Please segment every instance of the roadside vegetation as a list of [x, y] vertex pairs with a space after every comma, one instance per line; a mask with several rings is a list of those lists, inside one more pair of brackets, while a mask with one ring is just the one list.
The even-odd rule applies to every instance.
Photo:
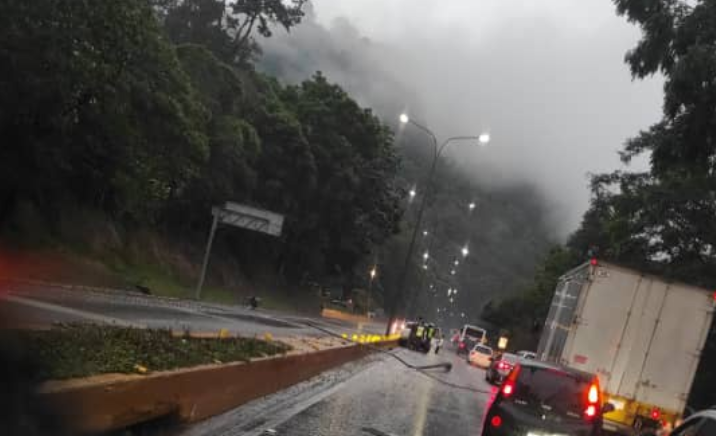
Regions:
[[156, 330], [80, 324], [60, 325], [52, 330], [30, 331], [0, 330], [0, 343], [7, 348], [17, 350], [24, 354], [24, 360], [35, 365], [37, 379], [43, 380], [57, 380], [111, 373], [144, 373], [190, 367], [205, 364], [215, 364], [242, 361], [285, 353], [290, 350], [289, 346], [279, 342], [270, 342], [254, 338], [233, 337], [223, 338], [195, 338], [188, 335], [177, 336], [168, 330]]

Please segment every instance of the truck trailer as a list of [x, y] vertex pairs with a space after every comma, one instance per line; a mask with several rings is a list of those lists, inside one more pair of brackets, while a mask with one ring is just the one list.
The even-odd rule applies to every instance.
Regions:
[[604, 429], [618, 434], [633, 435], [645, 430], [673, 426], [682, 415], [712, 320], [716, 303], [713, 291], [670, 281], [609, 263], [592, 260], [564, 274], [559, 280], [538, 346], [537, 357], [542, 360], [554, 362], [597, 375], [606, 400], [614, 405], [615, 410], [604, 415]]

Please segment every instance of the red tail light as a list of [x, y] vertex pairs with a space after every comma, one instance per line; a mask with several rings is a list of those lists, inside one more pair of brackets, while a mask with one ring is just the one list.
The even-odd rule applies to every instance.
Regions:
[[510, 363], [504, 361], [500, 361], [497, 365], [497, 368], [501, 370], [507, 370], [511, 368], [511, 364], [508, 364]]
[[656, 408], [653, 408], [650, 415], [653, 420], [657, 420], [661, 417], [661, 413], [660, 409]]
[[514, 393], [515, 389], [515, 383], [520, 370], [520, 365], [515, 365], [514, 369], [510, 373], [505, 380], [502, 386], [501, 390], [503, 397], [508, 398]]
[[588, 418], [594, 418], [597, 414], [598, 408], [601, 403], [601, 395], [598, 382], [596, 378], [591, 384], [587, 392], [587, 406], [585, 412], [585, 416]]
[[490, 422], [492, 426], [496, 428], [501, 426], [502, 422], [502, 418], [498, 415], [496, 415], [492, 417]]
[[597, 410], [595, 405], [589, 405], [586, 410], [585, 413], [586, 416], [590, 418], [593, 418], [596, 414], [596, 412]]
[[592, 384], [589, 389], [588, 396], [588, 402], [591, 404], [596, 404], [599, 400], [599, 393], [598, 388], [596, 384]]

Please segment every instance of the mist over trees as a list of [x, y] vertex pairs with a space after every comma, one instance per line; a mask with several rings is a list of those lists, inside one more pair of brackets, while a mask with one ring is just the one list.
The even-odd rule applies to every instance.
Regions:
[[[420, 232], [427, 231], [429, 235], [420, 237], [413, 256], [404, 296], [408, 300], [402, 310], [428, 317], [438, 317], [437, 308], [444, 310], [439, 318], [448, 324], [477, 320], [482, 307], [491, 300], [514, 294], [530, 277], [536, 262], [556, 239], [548, 199], [535, 187], [515, 176], [515, 183], [484, 187], [473, 174], [468, 174], [455, 163], [465, 154], [486, 152], [470, 142], [451, 146], [439, 165]], [[411, 234], [415, 225], [417, 206], [425, 190], [425, 183], [432, 157], [432, 144], [424, 133], [397, 125], [399, 114], [406, 110], [414, 117], [430, 126], [430, 119], [422, 120], [425, 105], [418, 91], [410, 88], [385, 61], [389, 57], [393, 63], [400, 52], [366, 38], [346, 19], [337, 19], [329, 28], [319, 23], [309, 3], [301, 24], [291, 31], [266, 41], [256, 67], [289, 83], [297, 83], [317, 68], [346, 88], [358, 100], [371, 107], [396, 130], [395, 145], [402, 164], [397, 178], [405, 194], [414, 187], [418, 196], [411, 202], [406, 194], [401, 201], [405, 212], [400, 233], [372, 251], [359, 268], [357, 284], [367, 285], [367, 273], [374, 263], [378, 265], [379, 276], [373, 288], [376, 298], [394, 299]], [[448, 287], [459, 291], [451, 305], [447, 294]], [[426, 250], [431, 254], [427, 269], [423, 269], [423, 255]], [[469, 245], [470, 255], [463, 260], [460, 249]], [[475, 209], [470, 213], [468, 204], [475, 202]], [[455, 267], [455, 259], [462, 263]]]

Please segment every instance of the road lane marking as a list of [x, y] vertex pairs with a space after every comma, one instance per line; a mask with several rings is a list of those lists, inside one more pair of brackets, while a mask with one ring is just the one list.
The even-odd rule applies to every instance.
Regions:
[[90, 312], [45, 302], [34, 300], [27, 298], [9, 295], [4, 295], [1, 299], [14, 303], [49, 311], [75, 316], [89, 320], [98, 322], [126, 327], [147, 328], [144, 325]]

